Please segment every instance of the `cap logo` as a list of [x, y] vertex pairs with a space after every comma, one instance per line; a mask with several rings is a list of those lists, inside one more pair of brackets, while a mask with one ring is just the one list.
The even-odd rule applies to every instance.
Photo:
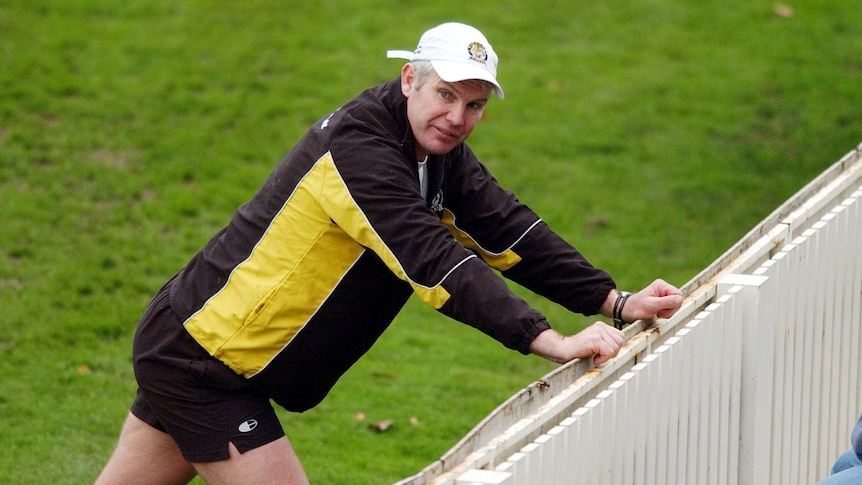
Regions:
[[487, 49], [479, 42], [473, 42], [469, 44], [469, 45], [467, 50], [471, 60], [485, 65], [488, 58]]

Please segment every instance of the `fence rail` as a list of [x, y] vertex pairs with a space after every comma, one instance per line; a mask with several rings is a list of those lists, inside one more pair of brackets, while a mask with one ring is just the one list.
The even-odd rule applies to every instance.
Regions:
[[687, 296], [681, 309], [672, 319], [637, 323], [626, 329], [627, 342], [616, 358], [598, 369], [580, 359], [563, 366], [508, 399], [439, 460], [395, 485], [564, 484], [809, 484], [826, 475], [833, 459], [847, 447], [849, 430], [862, 409], [862, 199], [862, 144], [815, 179], [682, 288]]

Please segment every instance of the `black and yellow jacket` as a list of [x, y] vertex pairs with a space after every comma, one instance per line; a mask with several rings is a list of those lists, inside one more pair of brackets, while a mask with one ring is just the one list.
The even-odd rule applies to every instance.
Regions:
[[405, 100], [398, 79], [368, 90], [314, 125], [274, 170], [254, 197], [235, 212], [228, 226], [214, 236], [171, 283], [171, 306], [185, 321], [185, 328], [209, 353], [251, 381], [287, 410], [302, 411], [319, 403], [342, 374], [371, 347], [413, 293], [445, 315], [479, 329], [510, 348], [526, 353], [535, 335], [550, 327], [542, 315], [513, 293], [492, 269], [577, 313], [596, 314], [614, 284], [608, 274], [591, 266], [578, 252], [549, 229], [536, 214], [500, 186], [464, 143], [446, 155], [429, 158], [429, 184], [427, 200], [421, 196], [412, 134], [407, 119]]

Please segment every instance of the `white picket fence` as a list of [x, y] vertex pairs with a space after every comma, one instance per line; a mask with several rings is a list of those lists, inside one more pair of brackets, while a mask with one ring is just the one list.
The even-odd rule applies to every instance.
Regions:
[[849, 446], [849, 432], [862, 410], [862, 178], [862, 144], [796, 194], [709, 267], [682, 288], [687, 296], [682, 308], [672, 319], [637, 323], [626, 329], [627, 343], [616, 358], [598, 369], [581, 360], [564, 365], [506, 401], [441, 458], [397, 485], [688, 484], [810, 484], [827, 475], [833, 460]]

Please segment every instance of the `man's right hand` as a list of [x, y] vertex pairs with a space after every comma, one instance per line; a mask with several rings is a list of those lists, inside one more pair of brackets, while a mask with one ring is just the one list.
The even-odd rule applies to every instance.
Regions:
[[546, 330], [538, 335], [530, 345], [530, 352], [558, 363], [565, 363], [574, 359], [592, 357], [595, 365], [603, 364], [617, 355], [624, 342], [624, 332], [602, 322], [597, 322], [578, 333], [570, 336], [564, 336], [552, 329]]

